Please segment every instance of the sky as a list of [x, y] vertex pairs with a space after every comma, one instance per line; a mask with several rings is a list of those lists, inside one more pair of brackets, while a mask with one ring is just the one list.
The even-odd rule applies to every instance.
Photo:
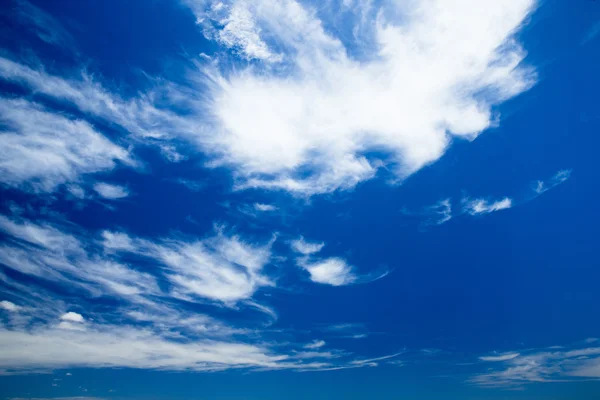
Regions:
[[592, 0], [455, 0], [102, 0], [4, 0], [0, 14], [0, 399], [127, 400], [397, 399], [474, 400], [496, 399], [563, 400], [600, 398], [599, 240], [600, 218], [597, 153], [600, 142], [600, 3]]

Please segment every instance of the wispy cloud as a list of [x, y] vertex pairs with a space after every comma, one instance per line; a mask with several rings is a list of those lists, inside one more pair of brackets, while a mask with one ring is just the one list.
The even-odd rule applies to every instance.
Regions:
[[15, 0], [15, 14], [17, 19], [34, 31], [40, 39], [55, 46], [68, 47], [72, 50], [74, 41], [72, 37], [54, 17], [25, 0]]
[[511, 360], [521, 355], [518, 353], [508, 353], [506, 354], [479, 357], [480, 361], [493, 362], [498, 362]]
[[249, 60], [256, 59], [267, 62], [276, 62], [282, 60], [282, 55], [274, 53], [260, 37], [261, 29], [254, 18], [253, 2], [241, 1], [230, 4], [226, 4], [222, 2], [214, 2], [206, 9], [202, 3], [196, 0], [185, 1], [202, 16], [196, 21], [203, 27], [205, 35], [215, 40], [227, 48], [231, 48], [244, 58]]
[[500, 200], [489, 200], [480, 198], [474, 199], [468, 199], [470, 198], [463, 199], [464, 211], [471, 215], [478, 215], [490, 213], [496, 211], [507, 209], [512, 207], [513, 203], [512, 199], [506, 197]]
[[135, 162], [127, 150], [113, 143], [87, 123], [80, 120], [72, 120], [61, 114], [49, 112], [38, 104], [23, 100], [0, 98], [0, 118], [6, 127], [1, 134], [3, 146], [3, 150], [0, 154], [0, 180], [7, 185], [37, 191], [49, 192], [54, 190], [61, 184], [79, 181], [85, 175], [114, 169], [119, 163], [134, 167]]
[[304, 346], [304, 348], [309, 349], [317, 349], [322, 347], [325, 346], [326, 342], [322, 340], [316, 340]]
[[[224, 304], [233, 312], [241, 307], [253, 308], [276, 318], [275, 311], [251, 298], [259, 288], [274, 285], [264, 268], [271, 260], [271, 243], [253, 244], [218, 227], [214, 235], [201, 240], [182, 237], [153, 240], [130, 236], [124, 233], [104, 232], [100, 241], [68, 224], [35, 223], [16, 218], [0, 217], [0, 229], [6, 239], [0, 248], [0, 264], [36, 279], [53, 282], [53, 286], [69, 291], [69, 302], [80, 300], [74, 309], [58, 299], [48, 299], [15, 281], [3, 280], [27, 306], [20, 306], [6, 300], [0, 303], [8, 316], [0, 326], [0, 368], [3, 374], [76, 367], [125, 367], [176, 370], [210, 371], [238, 368], [262, 370], [289, 369], [302, 371], [357, 367], [353, 354], [333, 349], [327, 352], [311, 351], [323, 346], [325, 342], [298, 343], [266, 341], [253, 329], [239, 328], [175, 304], [210, 303], [221, 308]], [[113, 298], [121, 305], [117, 308], [94, 311], [94, 303], [84, 301], [88, 296]], [[142, 265], [153, 265], [146, 273], [138, 270]], [[138, 261], [135, 266], [124, 261], [133, 257]], [[151, 264], [138, 264], [145, 259]]]
[[565, 170], [561, 170], [557, 172], [554, 176], [549, 179], [545, 181], [540, 180], [536, 181], [534, 187], [534, 191], [536, 195], [540, 195], [553, 188], [561, 184], [569, 179], [573, 170], [567, 169]]
[[244, 241], [238, 236], [228, 236], [220, 229], [215, 236], [202, 240], [177, 240], [171, 239], [153, 242], [145, 239], [131, 238], [123, 233], [104, 232], [104, 245], [106, 249], [115, 252], [129, 252], [150, 258], [164, 267], [166, 277], [172, 285], [171, 293], [175, 296], [190, 300], [197, 297], [220, 301], [229, 304], [234, 304], [238, 301], [251, 298], [255, 291], [264, 286], [270, 286], [274, 284], [263, 272], [263, 268], [269, 263], [271, 255], [270, 247], [271, 243], [256, 245]]
[[600, 21], [597, 21], [586, 33], [584, 37], [581, 42], [581, 45], [584, 45], [593, 40], [600, 34]]
[[567, 169], [557, 171], [551, 178], [544, 180], [538, 180], [533, 182], [530, 187], [523, 193], [514, 197], [505, 197], [498, 200], [494, 200], [487, 197], [480, 197], [476, 198], [464, 197], [460, 200], [460, 207], [453, 207], [453, 203], [458, 203], [450, 198], [445, 198], [430, 206], [425, 207], [421, 210], [417, 211], [411, 211], [404, 208], [401, 211], [406, 215], [426, 218], [423, 222], [424, 226], [439, 225], [449, 221], [453, 218], [466, 214], [473, 216], [488, 214], [492, 212], [503, 210], [527, 203], [544, 193], [567, 181], [571, 176], [573, 170]]
[[584, 347], [580, 346], [560, 347], [507, 353], [491, 356], [483, 356], [479, 358], [482, 362], [493, 362], [494, 366], [490, 367], [487, 372], [482, 373], [473, 377], [470, 382], [480, 386], [493, 387], [504, 387], [511, 388], [538, 382], [565, 382], [586, 379], [600, 379], [600, 347]]

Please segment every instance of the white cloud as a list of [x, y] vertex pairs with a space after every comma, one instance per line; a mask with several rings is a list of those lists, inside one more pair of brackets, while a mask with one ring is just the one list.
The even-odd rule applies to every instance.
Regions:
[[[486, 3], [475, 0], [452, 2], [437, 0], [381, 8], [378, 18], [371, 21], [374, 38], [359, 38], [374, 42], [373, 53], [367, 62], [351, 59], [346, 49], [354, 43], [344, 43], [326, 30], [314, 11], [293, 0], [238, 1], [224, 2], [230, 19], [241, 9], [252, 23], [236, 31], [245, 37], [260, 31], [262, 42], [283, 50], [286, 67], [281, 71], [250, 67], [228, 72], [209, 71], [211, 100], [206, 104], [212, 115], [211, 127], [198, 139], [203, 148], [217, 157], [215, 164], [232, 165], [239, 180], [238, 187], [281, 188], [301, 196], [352, 188], [358, 183], [374, 176], [380, 163], [376, 158], [365, 156], [370, 151], [378, 151], [398, 178], [403, 178], [441, 157], [453, 137], [472, 139], [494, 123], [493, 106], [525, 90], [532, 85], [534, 78], [531, 70], [521, 65], [526, 53], [513, 37], [535, 5], [535, 0], [508, 0]], [[199, 4], [194, 9], [199, 18], [207, 17]]]
[[353, 268], [347, 264], [345, 260], [336, 257], [332, 257], [321, 260], [311, 261], [304, 259], [299, 260], [298, 264], [307, 271], [309, 272], [310, 278], [313, 282], [338, 286], [350, 284], [356, 281], [357, 277], [353, 272]]
[[535, 183], [534, 190], [536, 195], [540, 195], [549, 190], [557, 186], [566, 181], [570, 178], [572, 171], [570, 170], [559, 170], [553, 177], [546, 181], [542, 181], [540, 180]]
[[434, 215], [434, 218], [430, 219], [430, 223], [440, 225], [452, 219], [452, 207], [450, 199], [448, 198], [439, 201], [434, 205], [427, 208], [426, 214]]
[[111, 259], [99, 258], [95, 251], [89, 252], [85, 245], [76, 237], [49, 224], [37, 224], [24, 220], [13, 220], [0, 215], [0, 230], [11, 238], [0, 246], [0, 263], [21, 273], [56, 282], [63, 283], [69, 282], [71, 288], [77, 288], [96, 295], [103, 294], [125, 298], [131, 301], [140, 301], [139, 295], [160, 293], [154, 277], [147, 273], [140, 272], [126, 265]]
[[[280, 54], [274, 54], [260, 37], [261, 29], [256, 23], [252, 9], [255, 2], [243, 1], [238, 1], [232, 4], [225, 5], [221, 2], [214, 2], [209, 9], [203, 12], [199, 6], [197, 9], [208, 20], [212, 20], [216, 26], [205, 24], [205, 32], [209, 37], [213, 36], [221, 45], [238, 51], [241, 56], [247, 59], [257, 59], [268, 62], [274, 62], [281, 61], [282, 57]], [[193, 0], [188, 2], [193, 8], [195, 3]], [[205, 22], [205, 18], [199, 19], [199, 23]]]
[[[176, 136], [181, 135], [185, 136], [197, 131], [197, 121], [188, 120], [157, 106], [156, 95], [150, 93], [128, 100], [121, 98], [118, 93], [112, 93], [84, 72], [79, 77], [65, 78], [47, 73], [41, 68], [35, 69], [0, 56], [0, 78], [28, 87], [36, 92], [74, 106], [81, 112], [104, 120], [122, 127], [137, 138], [143, 138], [146, 145], [160, 139], [169, 139], [177, 132]], [[167, 92], [176, 90], [169, 85], [161, 90]], [[168, 98], [171, 105], [176, 104], [176, 98]], [[164, 97], [169, 97], [168, 93], [162, 93]], [[158, 142], [159, 148], [165, 142]]]
[[317, 349], [322, 347], [325, 346], [326, 342], [322, 340], [316, 340], [304, 346], [304, 348], [309, 349]]
[[276, 206], [269, 204], [259, 203], [255, 203], [254, 206], [255, 209], [262, 212], [267, 212], [274, 211], [278, 209]]
[[94, 189], [102, 198], [114, 200], [124, 198], [129, 196], [129, 191], [126, 187], [118, 185], [110, 184], [102, 182], [94, 184]]
[[492, 212], [510, 208], [512, 207], [512, 200], [509, 198], [505, 198], [501, 200], [495, 201], [487, 201], [489, 200], [478, 198], [480, 199], [463, 199], [464, 209], [465, 212], [471, 215], [477, 215], [490, 213]]
[[480, 360], [488, 362], [498, 362], [511, 360], [519, 356], [521, 354], [517, 353], [506, 353], [508, 354], [504, 354], [495, 356], [485, 356], [479, 357]]
[[[492, 107], [530, 87], [535, 79], [531, 69], [521, 64], [526, 54], [514, 37], [535, 5], [535, 0], [504, 0], [486, 4], [476, 0], [411, 2], [404, 4], [391, 3], [379, 8], [367, 1], [353, 4], [350, 23], [360, 27], [354, 37], [334, 36], [335, 30], [327, 29], [330, 15], [320, 13], [294, 0], [227, 0], [220, 2], [187, 0], [207, 34], [227, 49], [234, 48], [244, 57], [254, 59], [253, 63], [229, 69], [217, 60], [199, 64], [200, 72], [190, 74], [186, 87], [162, 82], [152, 91], [129, 100], [110, 92], [86, 74], [73, 78], [60, 77], [0, 57], [0, 77], [75, 106], [82, 112], [121, 126], [136, 138], [158, 145], [173, 162], [182, 159], [172, 139], [182, 139], [196, 145], [213, 158], [210, 166], [228, 166], [233, 168], [236, 188], [283, 189], [302, 196], [353, 188], [359, 183], [375, 176], [380, 166], [384, 165], [400, 180], [439, 158], [454, 137], [472, 139], [497, 121]], [[370, 53], [360, 60], [354, 59], [348, 49], [369, 42]], [[168, 110], [174, 103], [187, 111], [181, 114]]]
[[92, 126], [82, 120], [71, 120], [60, 114], [50, 112], [38, 105], [29, 101], [0, 98], [0, 118], [6, 126], [5, 131], [1, 133], [3, 150], [0, 154], [0, 180], [10, 186], [46, 192], [52, 191], [60, 184], [78, 181], [83, 175], [115, 169], [118, 162], [131, 166], [135, 164], [128, 151], [114, 144], [100, 133], [96, 132]]
[[9, 301], [3, 300], [4, 301], [0, 301], [0, 308], [10, 312], [17, 312], [21, 310], [23, 308]]
[[68, 312], [64, 314], [59, 318], [63, 321], [67, 321], [79, 323], [85, 322], [83, 316], [77, 313], [73, 312]]
[[220, 230], [217, 235], [203, 240], [190, 241], [180, 240], [168, 240], [153, 242], [142, 239], [126, 239], [124, 234], [103, 233], [109, 250], [120, 250], [134, 252], [151, 258], [162, 265], [165, 275], [173, 287], [172, 294], [189, 300], [197, 297], [220, 301], [227, 304], [233, 304], [238, 301], [251, 298], [255, 291], [264, 286], [272, 286], [273, 282], [262, 271], [271, 259], [270, 243], [263, 245], [254, 245], [244, 241], [238, 236], [228, 236]]
[[[25, 330], [7, 329], [0, 325], [0, 373], [10, 373], [83, 367], [122, 367], [182, 371], [218, 371], [232, 368], [262, 370], [287, 369], [303, 371], [310, 370], [324, 370], [362, 366], [367, 366], [347, 358], [348, 354], [343, 352], [303, 352], [293, 351], [285, 352], [287, 344], [268, 343], [252, 344], [232, 340], [212, 339], [201, 336], [193, 338], [177, 336], [171, 337], [144, 327], [91, 323], [84, 329], [78, 327], [76, 322], [66, 329], [64, 321], [57, 325], [50, 323]], [[323, 359], [336, 359], [346, 356], [346, 360], [327, 361]]]
[[509, 353], [497, 356], [479, 357], [483, 361], [499, 363], [500, 367], [489, 368], [487, 372], [475, 376], [470, 381], [476, 385], [491, 387], [517, 387], [528, 383], [551, 382], [564, 382], [573, 381], [584, 378], [600, 379], [600, 348], [596, 347], [581, 348], [575, 347], [567, 348], [556, 347], [546, 349]]
[[320, 243], [308, 242], [304, 240], [305, 239], [301, 237], [291, 242], [291, 246], [294, 251], [306, 255], [310, 255], [319, 252], [324, 247], [325, 243]]

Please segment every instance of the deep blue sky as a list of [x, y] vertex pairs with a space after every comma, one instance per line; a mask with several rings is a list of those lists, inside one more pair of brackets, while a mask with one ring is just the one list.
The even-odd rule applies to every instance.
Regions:
[[592, 1], [508, 0], [481, 7], [478, 1], [351, 2], [256, 1], [143, 1], [9, 0], [2, 3], [0, 17], [0, 302], [0, 398], [178, 399], [590, 399], [600, 398], [599, 257], [600, 222], [597, 150], [600, 144], [600, 3]]

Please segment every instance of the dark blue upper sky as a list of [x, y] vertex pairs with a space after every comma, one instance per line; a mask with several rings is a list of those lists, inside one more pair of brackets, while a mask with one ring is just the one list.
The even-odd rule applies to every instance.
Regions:
[[7, 399], [211, 399], [220, 400], [317, 399], [600, 399], [599, 254], [600, 223], [597, 150], [600, 144], [600, 3], [586, 0], [419, 1], [181, 0], [80, 1], [74, 0], [6, 0], [0, 10], [0, 395]]

